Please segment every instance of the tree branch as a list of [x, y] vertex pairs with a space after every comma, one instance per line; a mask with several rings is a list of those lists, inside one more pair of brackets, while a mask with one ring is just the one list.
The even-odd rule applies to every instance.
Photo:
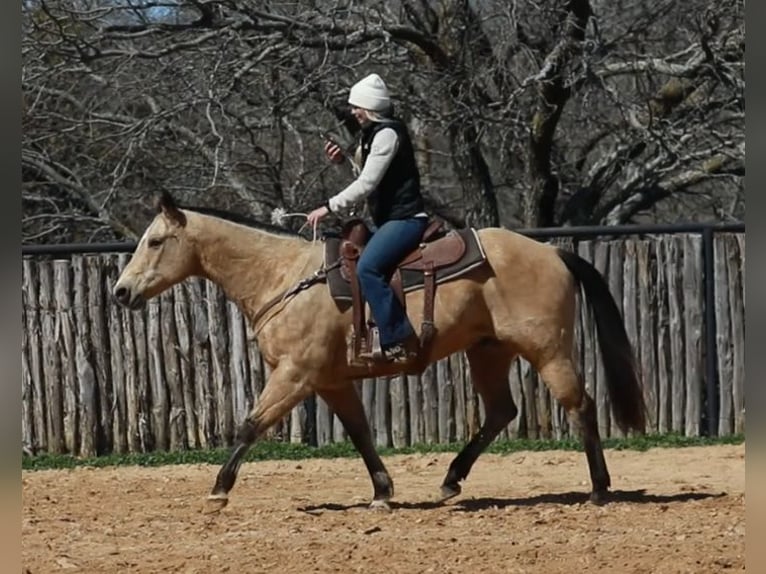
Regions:
[[53, 183], [73, 194], [103, 221], [108, 223], [111, 227], [126, 237], [137, 240], [140, 234], [121, 221], [117, 216], [104, 206], [95, 201], [90, 193], [69, 170], [46, 160], [37, 153], [23, 149], [22, 154], [22, 164], [36, 169]]
[[678, 172], [662, 180], [638, 189], [633, 192], [607, 212], [602, 221], [603, 225], [619, 225], [627, 222], [638, 213], [651, 207], [661, 200], [709, 179], [723, 175], [744, 176], [745, 167], [744, 162], [721, 154], [700, 163], [697, 167]]
[[534, 78], [538, 91], [537, 98], [529, 132], [529, 172], [531, 188], [524, 201], [524, 225], [535, 227], [547, 227], [555, 225], [555, 202], [559, 192], [559, 180], [552, 172], [551, 157], [554, 137], [562, 112], [571, 94], [571, 88], [565, 76], [575, 57], [580, 53], [586, 25], [591, 13], [589, 0], [572, 0], [567, 3], [560, 40], [546, 58], [539, 72]]

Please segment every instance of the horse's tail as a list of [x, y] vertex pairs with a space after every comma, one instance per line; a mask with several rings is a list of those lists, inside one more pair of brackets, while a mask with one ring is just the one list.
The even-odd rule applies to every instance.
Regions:
[[645, 432], [646, 410], [632, 346], [628, 338], [620, 312], [606, 282], [600, 272], [590, 263], [575, 253], [562, 249], [557, 249], [557, 253], [577, 280], [582, 286], [594, 316], [606, 376], [609, 399], [618, 425], [625, 434], [630, 428], [641, 433]]

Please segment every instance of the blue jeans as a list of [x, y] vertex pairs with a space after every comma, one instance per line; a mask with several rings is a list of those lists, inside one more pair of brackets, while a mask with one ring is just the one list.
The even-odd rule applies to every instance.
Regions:
[[389, 284], [390, 278], [399, 262], [409, 253], [417, 247], [428, 222], [425, 216], [400, 220], [392, 220], [385, 223], [376, 230], [365, 247], [357, 265], [357, 272], [362, 293], [369, 304], [373, 318], [378, 326], [381, 346], [384, 350], [393, 345], [404, 341], [408, 336], [413, 335], [414, 331], [402, 306]]

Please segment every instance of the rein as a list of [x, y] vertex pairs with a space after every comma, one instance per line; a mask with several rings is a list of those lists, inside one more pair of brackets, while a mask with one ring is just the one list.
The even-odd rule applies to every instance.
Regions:
[[291, 297], [315, 284], [326, 280], [328, 272], [341, 266], [342, 259], [340, 258], [329, 266], [325, 267], [324, 264], [310, 276], [302, 279], [290, 288], [286, 289], [264, 304], [255, 315], [252, 321], [254, 329], [259, 320], [273, 307], [277, 304], [286, 300]]

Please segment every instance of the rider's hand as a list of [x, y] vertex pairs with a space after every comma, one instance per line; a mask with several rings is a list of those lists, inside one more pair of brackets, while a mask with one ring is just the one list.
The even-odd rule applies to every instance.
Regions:
[[341, 148], [335, 143], [331, 141], [326, 141], [325, 143], [324, 150], [327, 157], [331, 162], [337, 164], [342, 163], [343, 159], [343, 154]]
[[307, 219], [307, 223], [315, 230], [320, 220], [326, 216], [329, 212], [328, 206], [321, 206], [308, 214]]

